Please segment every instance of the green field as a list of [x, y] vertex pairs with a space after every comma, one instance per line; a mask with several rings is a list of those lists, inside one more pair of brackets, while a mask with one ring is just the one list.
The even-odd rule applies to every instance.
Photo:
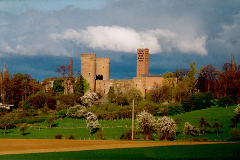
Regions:
[[[29, 124], [29, 126], [25, 133], [25, 136], [22, 136], [20, 131], [18, 131], [19, 127], [17, 128], [7, 130], [6, 134], [3, 134], [3, 129], [0, 134], [0, 138], [10, 138], [15, 139], [19, 138], [30, 139], [54, 139], [57, 134], [63, 135], [63, 137], [67, 138], [71, 135], [74, 135], [75, 138], [80, 140], [89, 139], [97, 139], [96, 135], [89, 136], [88, 131], [86, 128], [86, 124], [85, 120], [81, 119], [63, 118], [65, 119], [54, 120], [54, 128], [49, 128], [49, 125], [45, 122], [41, 123], [41, 131], [36, 124]], [[225, 141], [229, 138], [229, 134], [231, 129], [231, 125], [230, 120], [234, 115], [234, 110], [237, 106], [232, 106], [228, 108], [214, 107], [197, 111], [187, 112], [183, 114], [176, 115], [172, 118], [176, 119], [177, 118], [182, 119], [182, 121], [177, 132], [176, 140], [183, 140], [182, 130], [184, 125], [184, 123], [188, 121], [192, 125], [199, 125], [199, 119], [203, 116], [206, 120], [212, 124], [216, 118], [219, 122], [223, 124], [223, 128], [219, 130], [221, 131], [218, 137], [215, 130], [216, 129], [207, 129], [206, 133], [204, 137], [200, 136], [192, 136], [188, 135], [185, 139], [208, 139], [214, 141]], [[104, 136], [106, 140], [119, 140], [121, 134], [125, 132], [126, 130], [131, 128], [131, 120], [125, 120], [103, 121], [99, 121], [104, 132]], [[157, 134], [153, 137], [156, 141], [159, 138]], [[136, 138], [143, 138], [140, 136]]]
[[0, 156], [0, 159], [4, 160], [5, 159], [12, 159], [16, 160], [27, 159], [41, 160], [46, 159], [56, 160], [79, 159], [120, 159], [146, 159], [150, 160], [157, 159], [239, 159], [240, 154], [240, 150], [239, 143], [228, 143], [224, 144], [218, 144], [196, 145], [172, 146], [149, 147], [143, 148], [132, 148], [116, 149], [98, 150], [84, 151], [62, 152], [40, 153], [23, 154], [9, 155], [4, 155]]

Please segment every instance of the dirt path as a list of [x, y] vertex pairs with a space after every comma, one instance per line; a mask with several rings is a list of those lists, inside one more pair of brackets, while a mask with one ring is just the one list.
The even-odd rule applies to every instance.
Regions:
[[144, 147], [157, 146], [178, 145], [183, 145], [204, 144], [208, 144], [221, 143], [219, 142], [188, 142], [156, 141], [127, 141], [105, 140], [62, 140], [50, 139], [52, 140], [46, 139], [0, 139], [0, 155], [9, 154], [17, 154], [30, 153], [51, 152], [76, 151], [87, 150], [107, 149], [120, 148]]

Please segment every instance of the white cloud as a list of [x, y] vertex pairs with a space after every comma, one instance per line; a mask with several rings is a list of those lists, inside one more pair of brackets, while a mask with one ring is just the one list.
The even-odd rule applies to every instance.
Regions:
[[175, 32], [174, 31], [158, 29], [154, 30], [149, 30], [142, 32], [138, 32], [132, 28], [128, 28], [117, 26], [99, 26], [95, 27], [90, 25], [86, 30], [81, 30], [67, 29], [64, 33], [60, 34], [50, 34], [50, 38], [56, 40], [60, 39], [73, 41], [80, 46], [81, 44], [86, 45], [90, 48], [97, 50], [106, 50], [126, 52], [131, 53], [135, 53], [137, 48], [146, 47], [150, 49], [150, 53], [154, 54], [155, 53], [159, 53], [163, 51], [168, 51], [177, 50], [181, 52], [190, 53], [195, 53], [205, 55], [207, 54], [206, 46], [206, 42], [207, 36], [202, 35], [200, 36], [193, 32], [189, 32], [188, 35]]

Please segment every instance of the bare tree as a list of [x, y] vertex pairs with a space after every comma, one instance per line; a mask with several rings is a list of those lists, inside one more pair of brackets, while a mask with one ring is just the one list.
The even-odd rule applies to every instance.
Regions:
[[61, 66], [57, 67], [55, 72], [59, 73], [58, 74], [62, 75], [63, 79], [67, 73], [68, 74], [70, 70], [70, 66], [68, 65], [59, 65]]

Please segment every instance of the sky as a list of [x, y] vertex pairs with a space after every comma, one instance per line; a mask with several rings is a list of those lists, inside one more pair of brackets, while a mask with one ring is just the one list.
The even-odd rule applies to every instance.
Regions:
[[57, 67], [61, 65], [69, 65], [71, 57], [73, 60], [73, 71], [75, 76], [81, 69], [81, 63], [80, 59], [81, 53], [94, 53], [98, 57], [110, 58], [110, 79], [131, 79], [136, 76], [137, 48], [149, 48], [149, 74], [163, 74], [166, 72], [172, 72], [176, 69], [185, 68], [190, 68], [189, 63], [196, 61], [196, 70], [209, 64], [219, 68], [225, 63], [230, 63], [231, 57], [231, 53], [234, 53], [236, 64], [240, 64], [240, 1], [236, 0], [181, 0], [80, 0], [0, 0], [0, 68], [3, 68], [5, 61], [9, 73], [14, 74], [19, 72], [25, 74], [29, 74], [38, 81], [41, 81], [48, 77], [55, 77], [60, 76], [55, 72]]

